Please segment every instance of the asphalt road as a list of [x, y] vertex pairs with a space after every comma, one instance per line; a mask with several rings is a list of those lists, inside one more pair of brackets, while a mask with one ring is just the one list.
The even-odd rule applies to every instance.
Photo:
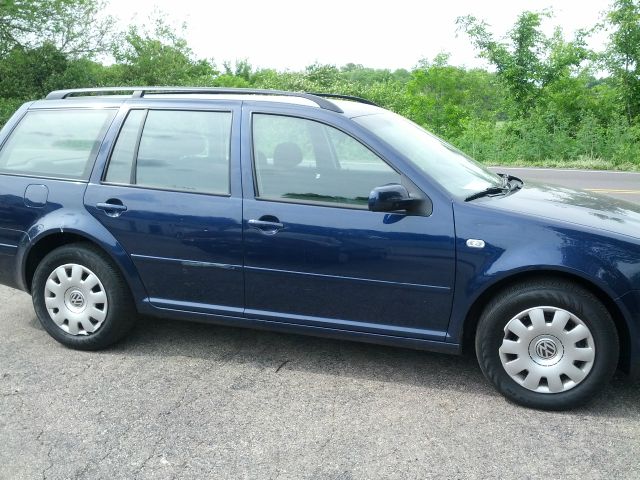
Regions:
[[640, 385], [620, 375], [592, 405], [574, 412], [552, 413], [523, 409], [505, 401], [487, 384], [473, 359], [362, 344], [198, 324], [142, 319], [127, 341], [105, 352], [89, 353], [68, 350], [51, 339], [36, 321], [27, 295], [0, 286], [0, 479], [324, 479], [527, 478], [640, 478]]
[[491, 167], [493, 171], [508, 173], [526, 180], [562, 185], [566, 187], [583, 189], [600, 193], [636, 203], [640, 203], [640, 172], [592, 171], [566, 169], [520, 168]]
[[[107, 351], [91, 353], [73, 351], [60, 346], [41, 329], [26, 294], [0, 286], [0, 480], [11, 479], [330, 479], [523, 478], [640, 478], [640, 384], [619, 375], [595, 402], [575, 412], [553, 413], [528, 410], [508, 403], [485, 381], [473, 358], [448, 356], [387, 347], [223, 327], [142, 318], [128, 340]], [[610, 187], [606, 175], [586, 175], [587, 187]], [[573, 181], [582, 175], [572, 174], [562, 181]], [[533, 179], [535, 173], [528, 171], [519, 176]]]

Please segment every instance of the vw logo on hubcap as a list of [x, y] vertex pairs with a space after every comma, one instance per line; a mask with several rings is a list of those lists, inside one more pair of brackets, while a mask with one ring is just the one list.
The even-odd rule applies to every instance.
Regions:
[[547, 338], [543, 338], [538, 341], [535, 346], [535, 351], [538, 356], [542, 359], [547, 360], [553, 357], [557, 354], [557, 348], [555, 344], [552, 340]]
[[73, 307], [80, 308], [84, 305], [85, 301], [84, 297], [82, 293], [78, 291], [73, 291], [69, 296], [69, 301], [70, 303]]

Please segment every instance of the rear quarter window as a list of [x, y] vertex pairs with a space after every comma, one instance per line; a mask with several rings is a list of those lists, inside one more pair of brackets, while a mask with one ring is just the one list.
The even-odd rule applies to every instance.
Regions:
[[86, 180], [89, 176], [95, 157], [108, 127], [115, 114], [114, 109], [70, 109], [66, 110], [34, 110], [27, 113], [13, 131], [0, 152], [0, 173], [18, 174], [79, 180]]

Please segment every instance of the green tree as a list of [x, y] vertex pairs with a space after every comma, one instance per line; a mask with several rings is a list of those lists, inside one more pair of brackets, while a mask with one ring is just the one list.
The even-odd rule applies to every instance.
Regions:
[[324, 65], [316, 63], [306, 67], [305, 71], [307, 80], [318, 87], [321, 90], [331, 90], [331, 88], [337, 84], [340, 77], [340, 73], [337, 67], [333, 65]]
[[50, 90], [69, 88], [99, 86], [116, 83], [111, 81], [108, 76], [109, 68], [89, 59], [78, 59], [70, 58], [49, 42], [30, 50], [15, 46], [4, 58], [0, 59], [0, 127], [19, 105], [26, 101], [44, 97]]
[[0, 62], [0, 96], [7, 98], [27, 99], [41, 97], [46, 91], [51, 77], [63, 74], [69, 63], [65, 54], [51, 44], [46, 43], [39, 47], [28, 50], [18, 47], [11, 50]]
[[620, 92], [625, 114], [630, 124], [640, 113], [640, 0], [615, 0], [606, 17], [607, 23], [611, 29], [608, 46], [604, 56], [606, 65], [616, 81]]
[[423, 59], [412, 73], [406, 90], [411, 100], [409, 116], [419, 123], [428, 127], [438, 134], [450, 139], [458, 137], [470, 119], [494, 120], [500, 109], [500, 97], [492, 74], [478, 69], [469, 69], [448, 65], [448, 54], [438, 54], [432, 62]]
[[119, 67], [120, 83], [128, 85], [136, 84], [149, 85], [180, 85], [195, 84], [199, 85], [211, 83], [218, 73], [210, 62], [195, 58], [185, 39], [179, 35], [159, 17], [155, 20], [152, 30], [131, 26], [121, 40], [115, 44], [113, 53]]
[[55, 46], [58, 50], [74, 58], [92, 56], [108, 51], [114, 24], [113, 18], [99, 15], [106, 4], [100, 0], [40, 0], [36, 1], [0, 0], [0, 58], [6, 55], [15, 48], [32, 49], [48, 44]]
[[573, 68], [579, 67], [584, 60], [588, 58], [589, 53], [585, 46], [585, 34], [580, 31], [573, 41], [565, 42], [560, 30], [556, 30], [551, 37], [547, 37], [541, 30], [542, 19], [550, 16], [550, 12], [526, 12], [520, 14], [506, 41], [497, 41], [489, 30], [487, 23], [472, 16], [461, 17], [457, 19], [458, 28], [467, 33], [480, 55], [494, 65], [498, 76], [504, 84], [513, 100], [516, 111], [519, 116], [526, 116], [532, 111], [545, 87], [571, 72]]

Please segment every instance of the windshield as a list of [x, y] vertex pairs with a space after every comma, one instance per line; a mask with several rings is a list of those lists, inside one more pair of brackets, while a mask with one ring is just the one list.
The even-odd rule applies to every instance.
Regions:
[[475, 192], [479, 192], [492, 187], [500, 187], [502, 183], [502, 178], [491, 172], [454, 147], [401, 116], [390, 112], [369, 115], [353, 118], [355, 122], [365, 127], [405, 156], [413, 163], [455, 196], [460, 197], [466, 197]]

